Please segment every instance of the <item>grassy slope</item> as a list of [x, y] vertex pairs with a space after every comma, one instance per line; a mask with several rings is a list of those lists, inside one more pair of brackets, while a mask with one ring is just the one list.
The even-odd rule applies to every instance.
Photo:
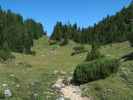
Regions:
[[[115, 74], [103, 80], [101, 80], [93, 82], [87, 84], [82, 86], [83, 90], [83, 95], [88, 96], [93, 96], [91, 97], [95, 100], [132, 100], [133, 98], [133, 90], [132, 92], [133, 86], [133, 62], [131, 61], [126, 62], [122, 63], [117, 74]], [[128, 53], [133, 51], [133, 48], [130, 47], [127, 41], [123, 43], [118, 43], [111, 45], [109, 45], [102, 47], [101, 52], [107, 55], [108, 56], [116, 57], [118, 58]]]
[[[30, 92], [36, 92], [38, 93], [40, 98], [39, 100], [55, 100], [55, 95], [52, 90], [51, 86], [55, 81], [57, 78], [62, 76], [61, 72], [64, 71], [66, 72], [66, 75], [72, 75], [72, 73], [76, 65], [82, 62], [85, 58], [86, 54], [82, 54], [74, 56], [70, 56], [72, 49], [76, 44], [72, 43], [66, 46], [57, 48], [54, 50], [51, 49], [55, 47], [53, 47], [48, 45], [47, 38], [42, 38], [34, 42], [36, 43], [35, 44], [33, 48], [33, 50], [37, 53], [35, 56], [19, 54], [15, 53], [17, 59], [13, 62], [8, 64], [0, 64], [0, 89], [3, 90], [2, 84], [7, 83], [13, 92], [13, 97], [9, 100], [29, 100], [29, 96], [33, 93]], [[130, 95], [132, 90], [127, 87], [130, 85], [126, 85], [130, 82], [124, 81], [125, 80], [120, 77], [121, 74], [126, 73], [127, 69], [128, 70], [133, 68], [128, 65], [130, 64], [131, 66], [132, 62], [128, 62], [121, 65], [124, 67], [122, 71], [120, 70], [117, 76], [116, 75], [108, 78], [109, 79], [103, 80], [102, 80], [90, 83], [83, 86], [83, 95], [91, 96], [96, 96], [97, 99], [99, 99], [99, 94], [101, 98], [101, 90], [103, 92], [109, 88], [109, 89], [114, 88], [110, 91], [113, 91], [113, 94], [111, 96], [118, 93], [123, 96], [127, 94]], [[118, 57], [119, 57], [128, 52], [133, 51], [133, 49], [129, 47], [127, 42], [123, 43], [120, 43], [106, 46], [101, 48], [101, 52], [109, 56]], [[132, 73], [127, 77], [129, 77], [128, 81], [132, 81]], [[57, 74], [53, 73], [57, 71], [59, 71]], [[16, 86], [20, 85], [20, 87], [19, 88]], [[89, 45], [85, 47], [89, 48]], [[108, 100], [106, 98], [102, 100]], [[116, 99], [112, 99], [110, 100], [114, 100]]]
[[[44, 98], [38, 100], [55, 100], [53, 92], [51, 88], [51, 85], [55, 82], [58, 77], [62, 76], [61, 72], [66, 72], [66, 75], [71, 75], [73, 70], [77, 64], [83, 61], [85, 57], [84, 55], [79, 55], [71, 57], [70, 54], [71, 56], [72, 47], [76, 44], [72, 43], [70, 45], [63, 47], [55, 48], [57, 49], [53, 50], [51, 49], [55, 47], [53, 47], [48, 45], [47, 40], [47, 38], [42, 38], [36, 41], [35, 42], [35, 46], [34, 44], [33, 50], [36, 51], [36, 55], [34, 56], [15, 53], [16, 58], [15, 62], [7, 64], [1, 64], [0, 67], [0, 86], [5, 83], [11, 85], [9, 86], [13, 92], [13, 96], [15, 97], [11, 98], [11, 100], [20, 100], [29, 100], [29, 96], [31, 93], [31, 91], [37, 92], [39, 91], [40, 98]], [[19, 83], [20, 84], [20, 88], [16, 88], [16, 87]], [[53, 73], [57, 71], [59, 72], [56, 74]], [[16, 75], [12, 77], [12, 74]], [[30, 66], [31, 64], [32, 66], [32, 67]], [[35, 83], [35, 85], [32, 84]]]

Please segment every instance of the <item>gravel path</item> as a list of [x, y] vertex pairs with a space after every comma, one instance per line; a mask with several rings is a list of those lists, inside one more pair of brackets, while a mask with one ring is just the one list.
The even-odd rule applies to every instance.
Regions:
[[[71, 100], [92, 100], [90, 98], [86, 97], [82, 97], [81, 95], [81, 91], [79, 87], [80, 86], [69, 85], [67, 86], [63, 84], [62, 79], [58, 79], [54, 85], [53, 86], [54, 89], [62, 94], [64, 98], [67, 98]], [[65, 100], [63, 99], [58, 99], [61, 100]]]
[[82, 97], [81, 94], [80, 88], [78, 86], [74, 86], [70, 85], [71, 86], [65, 86], [65, 87], [61, 89], [61, 93], [63, 94], [65, 98], [69, 98], [71, 100], [90, 100], [90, 99], [86, 97]]

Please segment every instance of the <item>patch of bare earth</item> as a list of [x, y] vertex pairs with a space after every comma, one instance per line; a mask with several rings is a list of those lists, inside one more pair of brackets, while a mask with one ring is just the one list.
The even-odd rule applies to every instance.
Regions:
[[[71, 100], [92, 100], [90, 98], [86, 97], [82, 97], [81, 95], [81, 91], [79, 86], [75, 86], [71, 84], [70, 85], [66, 85], [64, 84], [62, 79], [58, 79], [54, 85], [53, 84], [53, 88], [58, 92], [60, 92], [60, 94], [64, 97], [62, 98], [67, 98]], [[60, 100], [65, 100], [63, 99], [62, 99]]]

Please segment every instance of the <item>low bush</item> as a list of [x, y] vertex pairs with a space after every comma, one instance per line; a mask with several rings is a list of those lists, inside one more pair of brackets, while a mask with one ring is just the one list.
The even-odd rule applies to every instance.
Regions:
[[36, 54], [36, 52], [34, 51], [28, 51], [30, 52], [25, 52], [25, 54], [35, 56]]
[[60, 46], [64, 46], [68, 44], [68, 39], [66, 38], [64, 39], [62, 39], [59, 44]]
[[35, 56], [36, 54], [36, 52], [35, 51], [31, 51], [31, 55]]
[[86, 52], [88, 51], [84, 49], [86, 48], [82, 45], [78, 46], [77, 46], [73, 48], [73, 52], [72, 52], [71, 56], [85, 52]]
[[0, 61], [3, 62], [9, 59], [14, 59], [15, 57], [15, 56], [11, 54], [11, 52], [1, 49], [0, 50]]
[[95, 81], [96, 80], [105, 78], [113, 73], [116, 73], [118, 69], [119, 65], [119, 61], [116, 59], [112, 59], [105, 58], [101, 59], [98, 59], [91, 62], [86, 62], [78, 65], [75, 70], [73, 76], [73, 82], [77, 84], [81, 84], [86, 83], [91, 81]]
[[18, 67], [19, 66], [27, 68], [32, 68], [32, 65], [25, 62], [22, 62], [18, 63]]
[[2, 90], [0, 90], [0, 99], [3, 99], [1, 100], [5, 99], [5, 96]]
[[49, 45], [53, 45], [57, 44], [57, 41], [55, 40], [50, 40], [48, 41]]
[[86, 61], [90, 61], [93, 60], [104, 57], [100, 52], [99, 49], [100, 48], [99, 45], [93, 44], [92, 43], [92, 48], [90, 52], [88, 52], [86, 59]]
[[75, 51], [81, 51], [85, 50], [85, 47], [82, 45], [78, 46], [77, 46], [73, 48]]
[[133, 37], [132, 32], [131, 32], [127, 34], [127, 39], [129, 42], [131, 47], [133, 47]]

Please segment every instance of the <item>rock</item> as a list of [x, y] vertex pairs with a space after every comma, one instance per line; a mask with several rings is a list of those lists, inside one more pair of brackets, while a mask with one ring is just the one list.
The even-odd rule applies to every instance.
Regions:
[[14, 74], [10, 74], [10, 77], [15, 77], [15, 75]]
[[64, 97], [65, 96], [60, 96], [60, 97], [55, 100], [65, 100]]
[[36, 93], [33, 94], [35, 98], [36, 97], [39, 95]]
[[57, 91], [60, 91], [63, 87], [64, 89], [64, 85], [62, 84], [55, 84], [51, 87]]
[[73, 75], [73, 72], [71, 72], [69, 73]]
[[62, 71], [60, 71], [61, 76], [62, 75], [66, 75], [66, 72]]
[[6, 84], [2, 84], [3, 87], [9, 86]]
[[63, 81], [63, 84], [67, 85], [67, 86], [71, 84], [72, 77], [67, 77], [69, 78], [65, 78]]
[[82, 56], [79, 57], [82, 58]]
[[20, 88], [20, 85], [18, 84], [15, 86], [18, 88]]
[[111, 57], [111, 55], [107, 54], [106, 57]]
[[4, 93], [5, 97], [11, 97], [12, 95], [12, 93], [10, 89], [6, 89], [5, 91], [4, 89]]
[[57, 82], [51, 87], [57, 91], [59, 91], [66, 86], [61, 82], [64, 80], [60, 79], [59, 80], [55, 81]]
[[40, 56], [44, 56], [46, 55], [42, 55]]
[[55, 69], [54, 74], [56, 74], [60, 71], [56, 70]]
[[[58, 88], [58, 89], [57, 93], [58, 92], [61, 94], [60, 97], [59, 97], [55, 100], [66, 100], [64, 99], [73, 100], [92, 100], [87, 97], [82, 97], [80, 87], [79, 86], [75, 86], [71, 84], [70, 84], [67, 86], [64, 85], [63, 80], [64, 79], [58, 79], [56, 82], [56, 84], [54, 84], [54, 87]], [[68, 80], [72, 78], [67, 78], [69, 79], [65, 78]], [[64, 86], [65, 87], [62, 87], [62, 83]]]

